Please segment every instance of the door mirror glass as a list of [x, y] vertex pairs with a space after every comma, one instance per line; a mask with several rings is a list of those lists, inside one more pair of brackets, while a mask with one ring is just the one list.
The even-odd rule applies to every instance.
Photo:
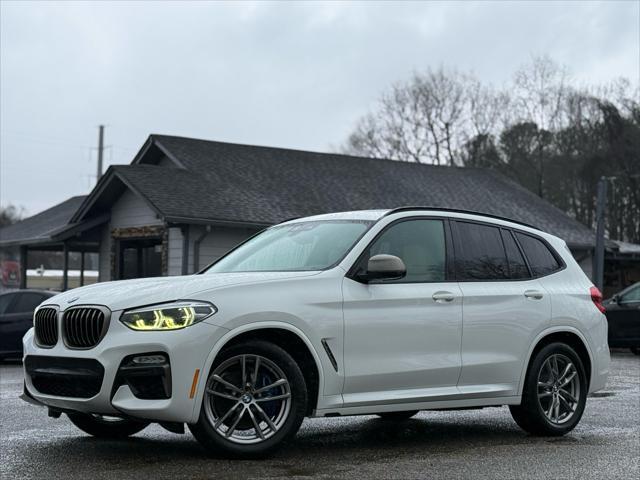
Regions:
[[385, 279], [389, 280], [394, 279], [402, 279], [406, 274], [406, 267], [403, 261], [397, 256], [386, 254], [380, 254], [369, 257], [366, 276], [368, 281], [375, 280]]

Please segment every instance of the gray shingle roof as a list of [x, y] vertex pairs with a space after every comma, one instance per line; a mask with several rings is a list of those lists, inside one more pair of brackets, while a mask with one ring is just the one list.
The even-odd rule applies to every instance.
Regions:
[[552, 205], [503, 175], [487, 169], [448, 167], [276, 148], [234, 144], [152, 134], [151, 140], [179, 162], [185, 169], [143, 165], [118, 167], [118, 172], [125, 176], [164, 216], [269, 224], [293, 217], [348, 210], [392, 208], [407, 205], [423, 205], [465, 209], [502, 216], [529, 223], [565, 239], [570, 245], [594, 245], [594, 236], [591, 230]]
[[[217, 142], [153, 134], [131, 164], [112, 167], [73, 217], [73, 222], [89, 218], [96, 210], [104, 212], [125, 185], [141, 194], [156, 212], [170, 222], [223, 222], [266, 225], [297, 217], [332, 212], [371, 209], [386, 209], [409, 205], [433, 206], [469, 210], [501, 216], [530, 224], [563, 238], [572, 246], [594, 246], [594, 235], [592, 231], [546, 201], [499, 173], [484, 169], [436, 166], [351, 156]], [[156, 165], [165, 154], [175, 161], [175, 166]]]
[[57, 234], [63, 231], [69, 227], [69, 221], [87, 196], [74, 196], [52, 207], [15, 224], [0, 228], [0, 244], [27, 243], [35, 243], [47, 241]]

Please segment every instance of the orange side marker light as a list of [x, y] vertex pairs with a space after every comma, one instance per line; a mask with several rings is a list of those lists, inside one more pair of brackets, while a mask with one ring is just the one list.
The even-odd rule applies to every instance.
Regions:
[[199, 376], [200, 369], [196, 369], [194, 373], [194, 375], [190, 391], [189, 398], [192, 399], [194, 398], [196, 391], [197, 384]]

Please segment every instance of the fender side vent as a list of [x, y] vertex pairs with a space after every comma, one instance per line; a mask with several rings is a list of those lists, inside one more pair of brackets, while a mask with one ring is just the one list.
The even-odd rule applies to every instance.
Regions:
[[338, 367], [337, 362], [326, 340], [327, 339], [322, 338], [321, 342], [333, 367], [336, 372], [338, 372]]

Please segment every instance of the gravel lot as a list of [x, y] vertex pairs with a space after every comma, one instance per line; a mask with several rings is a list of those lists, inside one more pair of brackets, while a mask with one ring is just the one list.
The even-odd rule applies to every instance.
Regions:
[[589, 399], [583, 419], [571, 434], [560, 438], [537, 438], [526, 435], [513, 422], [506, 407], [454, 412], [423, 412], [413, 419], [399, 423], [389, 423], [370, 416], [306, 420], [295, 441], [270, 459], [261, 461], [231, 461], [207, 456], [190, 434], [178, 435], [170, 433], [155, 424], [127, 441], [100, 441], [85, 435], [74, 427], [64, 416], [59, 419], [48, 418], [45, 410], [28, 404], [18, 399], [23, 384], [20, 364], [3, 364], [0, 368], [0, 477], [8, 479], [45, 478], [49, 479], [200, 478], [400, 478], [404, 479], [419, 478], [574, 478], [578, 479], [623, 478], [640, 478], [640, 357], [617, 351], [613, 356], [612, 372], [606, 389]]

